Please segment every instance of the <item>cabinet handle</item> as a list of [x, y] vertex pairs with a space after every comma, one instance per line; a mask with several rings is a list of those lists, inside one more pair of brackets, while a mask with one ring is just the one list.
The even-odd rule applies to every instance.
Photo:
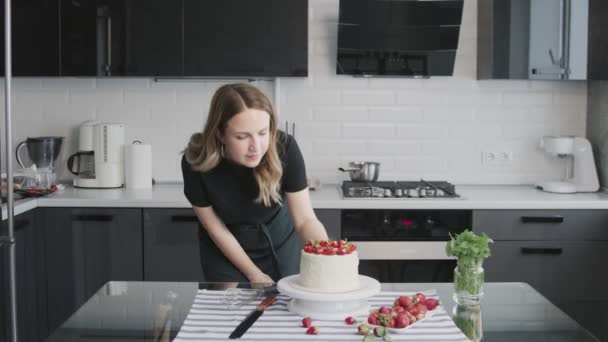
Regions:
[[171, 218], [171, 222], [198, 222], [198, 218], [194, 215], [172, 215]]
[[562, 216], [556, 215], [554, 216], [522, 216], [521, 219], [522, 223], [561, 223], [565, 220]]
[[557, 255], [562, 254], [562, 248], [556, 247], [546, 247], [548, 248], [540, 247], [522, 247], [521, 250], [522, 254], [534, 254], [553, 255]]
[[111, 215], [74, 215], [73, 218], [74, 221], [83, 221], [102, 222], [108, 222], [113, 220], [115, 216]]

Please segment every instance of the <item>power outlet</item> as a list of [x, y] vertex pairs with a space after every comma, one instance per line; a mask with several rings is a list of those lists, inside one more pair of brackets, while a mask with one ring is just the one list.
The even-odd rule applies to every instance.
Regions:
[[512, 151], [502, 150], [490, 150], [486, 151], [482, 151], [482, 164], [489, 166], [502, 166], [510, 164], [514, 161], [514, 154]]

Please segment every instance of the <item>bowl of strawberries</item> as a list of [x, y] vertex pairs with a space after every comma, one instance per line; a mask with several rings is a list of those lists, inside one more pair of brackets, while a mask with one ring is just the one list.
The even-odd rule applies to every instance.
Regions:
[[376, 310], [371, 311], [367, 319], [367, 324], [372, 327], [382, 327], [391, 332], [399, 333], [404, 332], [411, 327], [424, 321], [432, 316], [440, 310], [441, 306], [438, 300], [434, 298], [427, 298], [425, 294], [421, 293], [417, 293], [411, 296], [404, 295], [396, 297], [392, 307], [382, 306]]

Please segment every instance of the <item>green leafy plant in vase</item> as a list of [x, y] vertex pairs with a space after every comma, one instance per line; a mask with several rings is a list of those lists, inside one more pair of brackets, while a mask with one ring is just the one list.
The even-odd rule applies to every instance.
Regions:
[[478, 235], [466, 229], [465, 231], [452, 237], [446, 246], [446, 252], [448, 256], [453, 256], [457, 258], [457, 266], [454, 271], [454, 290], [453, 299], [460, 305], [478, 305], [483, 295], [484, 274], [483, 261], [490, 256], [490, 249], [489, 244], [493, 242], [485, 233]]

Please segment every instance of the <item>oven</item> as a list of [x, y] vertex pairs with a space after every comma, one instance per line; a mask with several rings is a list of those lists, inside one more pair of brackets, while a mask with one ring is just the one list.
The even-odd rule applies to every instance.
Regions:
[[360, 274], [369, 276], [376, 279], [382, 283], [405, 282], [453, 282], [453, 271], [456, 266], [456, 260], [446, 255], [445, 246], [451, 235], [458, 234], [472, 226], [472, 212], [468, 210], [420, 210], [398, 209], [383, 210], [379, 209], [344, 209], [341, 213], [341, 238], [354, 242], [357, 246], [360, 261], [359, 268]]

